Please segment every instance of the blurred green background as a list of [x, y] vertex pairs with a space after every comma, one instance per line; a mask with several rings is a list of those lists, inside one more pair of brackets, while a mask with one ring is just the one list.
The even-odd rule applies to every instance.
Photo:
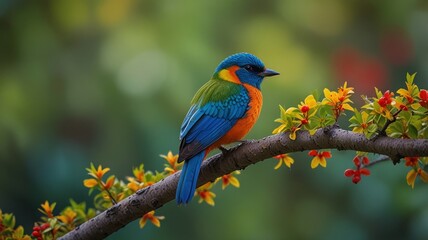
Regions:
[[[320, 91], [325, 87], [336, 88], [346, 81], [355, 88], [354, 101], [358, 103], [360, 94], [374, 94], [373, 87], [395, 90], [403, 86], [406, 72], [418, 72], [415, 82], [424, 88], [428, 88], [428, 1], [367, 1], [314, 0], [306, 1], [265, 1], [223, 0], [219, 1], [113, 0], [63, 0], [41, 1], [1, 0], [0, 5], [0, 208], [5, 212], [14, 212], [29, 234], [33, 223], [39, 219], [38, 207], [43, 201], [57, 202], [57, 213], [72, 198], [79, 202], [91, 199], [82, 184], [90, 162], [112, 168], [111, 172], [121, 178], [131, 175], [131, 169], [144, 162], [146, 169], [161, 170], [165, 161], [158, 156], [170, 150], [177, 153], [179, 129], [193, 95], [200, 86], [209, 79], [217, 64], [225, 57], [236, 52], [247, 51], [259, 56], [267, 66], [280, 72], [280, 76], [268, 79], [263, 83], [264, 105], [261, 117], [247, 138], [260, 138], [269, 134], [278, 125], [272, 121], [279, 116], [278, 105], [294, 106], [316, 89]], [[408, 168], [385, 163], [372, 168], [372, 176], [364, 178], [357, 186], [343, 176], [344, 169], [352, 167], [353, 152], [333, 152], [334, 158], [328, 161], [327, 169], [310, 170], [310, 159], [305, 152], [292, 155], [296, 161], [291, 170], [284, 167], [274, 171], [276, 160], [270, 159], [248, 168], [239, 176], [242, 188], [222, 191], [218, 185], [215, 190], [217, 195], [215, 208], [194, 201], [186, 207], [178, 207], [170, 202], [156, 213], [167, 216], [159, 229], [152, 226], [140, 230], [136, 221], [107, 239], [427, 239], [428, 215], [428, 187], [418, 182], [414, 190], [407, 186], [405, 179]]]

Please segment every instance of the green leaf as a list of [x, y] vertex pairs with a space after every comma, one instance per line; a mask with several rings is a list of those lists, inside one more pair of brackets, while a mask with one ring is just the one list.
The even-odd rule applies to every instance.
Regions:
[[403, 124], [400, 122], [395, 122], [391, 124], [390, 124], [388, 128], [386, 130], [386, 134], [387, 132], [388, 136], [395, 137], [400, 137], [404, 135], [405, 134], [405, 130]]
[[280, 118], [283, 119], [284, 119], [286, 114], [286, 110], [280, 105], [279, 104], [280, 112]]
[[422, 134], [423, 139], [424, 138], [428, 138], [428, 127], [426, 127], [421, 130]]
[[401, 111], [398, 116], [397, 118], [406, 120], [406, 122], [410, 120], [412, 116], [411, 112], [409, 111]]
[[377, 131], [378, 128], [376, 124], [370, 124], [367, 129], [367, 130], [369, 133], [373, 133]]
[[16, 222], [15, 217], [13, 214], [4, 214], [3, 217], [3, 223], [5, 226], [13, 229], [15, 225]]
[[402, 137], [402, 134], [398, 132], [394, 132], [388, 135], [393, 138], [398, 138]]
[[418, 131], [416, 127], [411, 124], [409, 124], [408, 127], [408, 133], [409, 137], [413, 138], [411, 139], [416, 139], [418, 136]]
[[406, 80], [409, 84], [413, 84], [414, 79], [417, 73], [418, 72], [416, 72], [411, 75], [407, 72], [406, 76]]
[[325, 117], [329, 115], [332, 115], [332, 110], [331, 106], [327, 105], [321, 105], [318, 110], [319, 116], [322, 117], [320, 118]]
[[377, 98], [381, 98], [383, 95], [383, 93], [376, 87], [375, 86], [375, 91]]
[[23, 237], [24, 233], [24, 228], [21, 226], [20, 226], [16, 228], [13, 235], [14, 235], [15, 238], [19, 239]]
[[319, 101], [320, 95], [320, 91], [317, 89], [316, 89], [312, 92], [312, 96], [313, 95], [315, 100], [318, 101]]

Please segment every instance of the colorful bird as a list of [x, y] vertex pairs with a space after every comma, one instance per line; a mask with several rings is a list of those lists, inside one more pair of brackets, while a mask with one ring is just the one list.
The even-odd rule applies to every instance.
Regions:
[[212, 150], [220, 147], [224, 144], [228, 144], [242, 139], [250, 130], [257, 120], [261, 110], [262, 104], [262, 95], [260, 89], [261, 82], [266, 77], [280, 74], [270, 69], [265, 68], [263, 62], [254, 55], [247, 53], [238, 53], [228, 57], [222, 61], [216, 69], [211, 79], [198, 90], [191, 102], [191, 106], [182, 124], [180, 134], [179, 162], [185, 161], [184, 165], [182, 169], [176, 193], [176, 200], [178, 204], [187, 204], [193, 197], [195, 190], [202, 160]]

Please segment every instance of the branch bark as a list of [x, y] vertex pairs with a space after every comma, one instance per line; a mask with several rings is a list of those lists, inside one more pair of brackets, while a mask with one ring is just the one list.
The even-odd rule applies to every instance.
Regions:
[[[231, 149], [225, 154], [216, 154], [203, 162], [198, 182], [198, 187], [230, 172], [244, 169], [248, 166], [279, 154], [317, 149], [330, 149], [363, 151], [385, 155], [390, 157], [394, 163], [398, 163], [401, 158], [407, 156], [428, 156], [428, 139], [398, 139], [382, 136], [373, 140], [367, 139], [364, 135], [341, 129], [337, 127], [329, 127], [318, 130], [313, 136], [305, 131], [299, 131], [296, 140], [289, 140], [288, 133], [269, 136], [262, 139], [247, 141]], [[151, 186], [144, 188], [76, 228], [59, 239], [65, 240], [69, 239], [84, 240], [103, 239], [129, 223], [141, 217], [148, 212], [159, 208], [175, 198], [175, 192], [180, 173], [178, 172]]]

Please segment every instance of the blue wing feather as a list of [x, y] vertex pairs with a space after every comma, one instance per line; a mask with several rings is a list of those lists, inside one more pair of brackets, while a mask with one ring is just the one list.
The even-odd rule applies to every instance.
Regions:
[[245, 88], [243, 86], [239, 94], [235, 94], [223, 101], [209, 102], [203, 105], [199, 103], [192, 105], [183, 122], [181, 127], [180, 138], [181, 142], [180, 149], [179, 162], [190, 158], [204, 150], [219, 139], [231, 129], [238, 120], [244, 116], [248, 108], [249, 98]]

